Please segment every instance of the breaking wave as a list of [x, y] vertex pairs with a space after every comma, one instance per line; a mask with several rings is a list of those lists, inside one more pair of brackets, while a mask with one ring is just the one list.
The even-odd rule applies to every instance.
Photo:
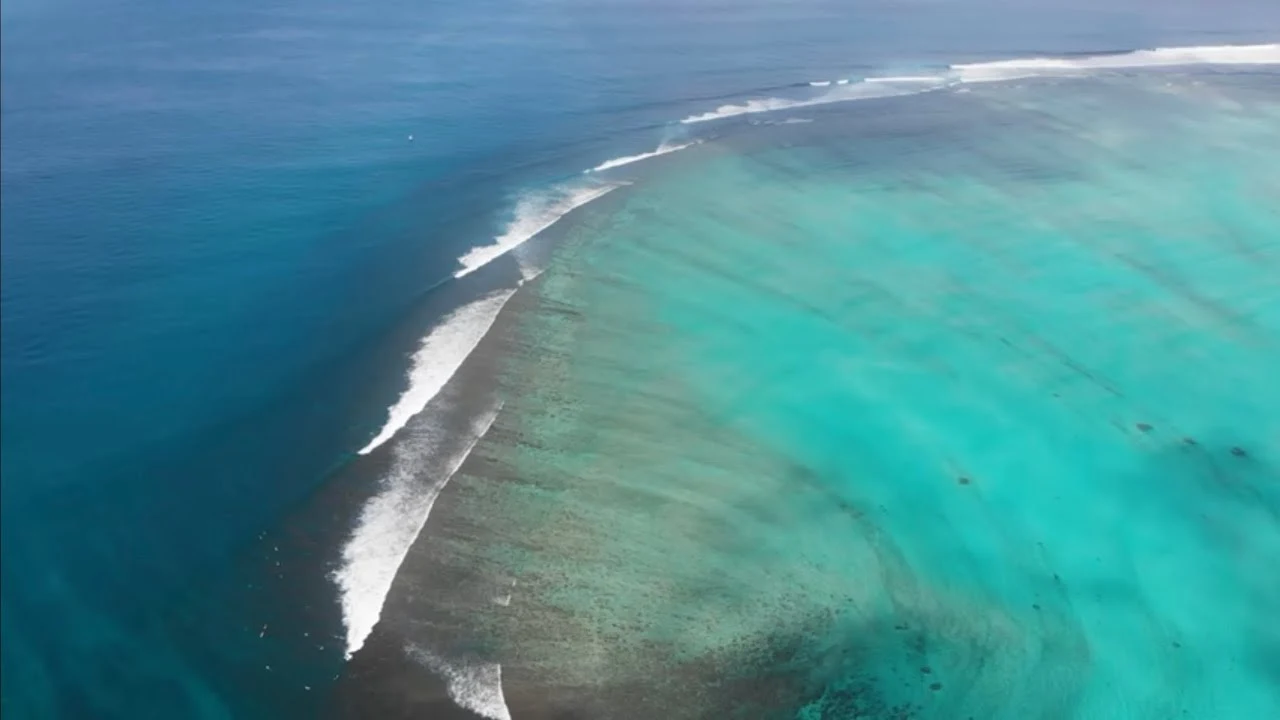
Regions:
[[501, 309], [515, 290], [504, 290], [493, 293], [460, 308], [448, 316], [427, 335], [413, 356], [408, 376], [408, 386], [388, 411], [388, 419], [380, 431], [359, 453], [363, 455], [369, 453], [388, 440], [402, 428], [434, 398], [458, 369], [491, 327]]
[[704, 122], [748, 114], [777, 111], [811, 106], [908, 94], [919, 92], [919, 88], [899, 86], [888, 82], [863, 82], [828, 87], [825, 92], [815, 97], [798, 99], [784, 98], [751, 99], [741, 104], [727, 104], [709, 112], [686, 117], [681, 122], [687, 124]]
[[1257, 65], [1280, 64], [1280, 44], [1241, 46], [1213, 46], [1147, 49], [1123, 53], [1069, 57], [1040, 57], [954, 65], [950, 66], [951, 75], [959, 82], [989, 82], [1087, 71], [1195, 65]]
[[426, 523], [436, 498], [479, 441], [489, 430], [503, 406], [498, 402], [472, 422], [465, 433], [449, 432], [457, 429], [431, 425], [417, 437], [410, 437], [396, 447], [393, 461], [379, 491], [363, 508], [351, 537], [343, 549], [341, 566], [332, 576], [340, 591], [340, 600], [346, 633], [346, 655], [348, 659], [360, 649], [380, 618], [383, 604], [401, 564]]
[[462, 267], [453, 274], [456, 279], [471, 273], [522, 244], [549, 227], [571, 211], [619, 187], [617, 183], [580, 182], [560, 185], [541, 191], [526, 194], [517, 201], [513, 217], [502, 233], [495, 238], [492, 244], [474, 248], [458, 259]]
[[661, 144], [653, 151], [630, 156], [625, 156], [609, 160], [584, 172], [589, 173], [600, 172], [685, 149], [697, 144], [697, 140], [685, 143], [673, 144], [665, 143]]
[[1035, 77], [1068, 76], [1099, 71], [1195, 65], [1280, 65], [1280, 44], [1159, 48], [1120, 53], [1058, 57], [1037, 57], [950, 65], [945, 70], [932, 74], [868, 77], [855, 83], [845, 80], [809, 82], [807, 86], [824, 89], [821, 94], [805, 98], [760, 98], [721, 106], [712, 111], [689, 116], [680, 121], [686, 124], [717, 120], [746, 114], [778, 111], [817, 105], [917, 93], [969, 83], [995, 82]]
[[490, 720], [511, 720], [511, 714], [504, 697], [501, 682], [501, 666], [496, 663], [450, 662], [416, 645], [408, 645], [404, 650], [410, 657], [444, 678], [450, 698], [458, 705]]

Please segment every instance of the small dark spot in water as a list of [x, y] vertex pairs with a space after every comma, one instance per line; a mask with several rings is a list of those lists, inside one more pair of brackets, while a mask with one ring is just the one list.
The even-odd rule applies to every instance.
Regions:
[[1179, 649], [1182, 647], [1180, 643], [1176, 641], [1175, 640], [1172, 644], [1174, 648], [1178, 648]]
[[959, 484], [964, 485], [969, 485], [971, 481], [969, 477], [960, 477], [958, 480]]
[[1061, 578], [1060, 578], [1059, 574], [1055, 573], [1054, 572], [1053, 577], [1056, 582], [1061, 582]]
[[1145, 433], [1150, 432], [1153, 428], [1149, 423], [1141, 422], [1136, 424], [1136, 428], [1140, 431]]
[[942, 684], [937, 682], [930, 684], [930, 689], [936, 691], [941, 689], [942, 688]]
[[1184, 445], [1191, 446], [1196, 446], [1197, 442], [1194, 438], [1190, 437], [1184, 437], [1182, 441]]
[[920, 668], [920, 672], [923, 674], [931, 674], [932, 670], [930, 666], [924, 666]]
[[1233, 456], [1240, 457], [1245, 457], [1248, 455], [1247, 451], [1240, 447], [1236, 446], [1232, 447], [1230, 451]]
[[1056, 392], [1052, 394], [1054, 398], [1059, 398], [1061, 397], [1059, 393]]
[[1034, 604], [1032, 605], [1033, 609], [1034, 609], [1038, 611], [1041, 609], [1040, 605], [1036, 604]]

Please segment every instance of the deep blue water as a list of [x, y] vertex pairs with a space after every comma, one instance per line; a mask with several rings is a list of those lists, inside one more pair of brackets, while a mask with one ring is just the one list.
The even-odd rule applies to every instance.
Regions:
[[[1273, 42], [1280, 37], [1280, 6], [1261, 0], [1214, 4], [1137, 2], [838, 2], [529, 1], [320, 3], [280, 0], [184, 6], [150, 0], [18, 2], [3, 8], [2, 423], [3, 711], [6, 717], [270, 717], [315, 711], [311, 691], [342, 667], [340, 642], [296, 663], [297, 647], [273, 648], [277, 672], [297, 672], [299, 682], [264, 681], [257, 655], [258, 618], [236, 600], [271, 558], [259, 540], [309, 501], [377, 428], [401, 387], [405, 358], [460, 254], [492, 237], [519, 190], [568, 177], [608, 158], [643, 151], [685, 131], [674, 120], [762, 90], [862, 72], [1040, 53], [1100, 52], [1154, 46]], [[315, 584], [300, 580], [246, 604], [326, 606], [306, 618], [319, 637], [337, 638], [335, 600], [313, 596]]]

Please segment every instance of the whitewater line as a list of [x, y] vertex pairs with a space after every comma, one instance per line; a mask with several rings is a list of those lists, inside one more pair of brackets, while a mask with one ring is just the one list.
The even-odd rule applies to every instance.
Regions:
[[619, 183], [591, 183], [587, 184], [564, 184], [542, 191], [524, 195], [517, 203], [513, 218], [501, 235], [497, 236], [492, 244], [474, 248], [457, 259], [463, 267], [454, 273], [455, 278], [464, 277], [522, 244], [557, 222], [561, 218], [573, 210], [620, 187]]
[[686, 117], [680, 121], [684, 124], [693, 124], [743, 115], [792, 109], [835, 103], [912, 94], [919, 92], [918, 88], [898, 87], [888, 82], [872, 83], [862, 82], [829, 87], [821, 96], [805, 99], [769, 98], [747, 100], [745, 103], [723, 105], [712, 111]]
[[810, 87], [825, 89], [821, 95], [803, 99], [768, 97], [747, 100], [741, 103], [723, 105], [711, 111], [686, 117], [680, 121], [687, 124], [711, 121], [747, 114], [778, 111], [825, 104], [912, 94], [963, 84], [996, 82], [1035, 77], [1067, 76], [1096, 71], [1201, 65], [1220, 66], [1280, 65], [1280, 44], [1229, 46], [1201, 46], [1137, 50], [1126, 53], [1072, 57], [1034, 57], [984, 62], [952, 64], [938, 74], [878, 77], [870, 77], [846, 85], [839, 80], [834, 87], [829, 81], [810, 81]]
[[625, 156], [609, 160], [583, 172], [584, 174], [601, 172], [611, 169], [682, 150], [697, 144], [700, 141], [692, 141], [686, 143], [671, 145], [664, 143], [653, 151], [630, 156]]
[[377, 435], [358, 452], [362, 455], [368, 454], [391, 438], [435, 397], [488, 332], [501, 309], [515, 291], [505, 290], [495, 292], [460, 308], [448, 316], [423, 339], [419, 348], [412, 357], [408, 378], [408, 385], [396, 402], [389, 408], [387, 421]]
[[449, 662], [417, 645], [409, 644], [404, 649], [406, 654], [445, 678], [448, 695], [458, 705], [490, 720], [512, 720], [511, 714], [504, 697], [501, 682], [501, 666], [496, 663], [469, 663]]
[[1196, 46], [1146, 49], [1124, 53], [1065, 58], [1057, 57], [1037, 57], [951, 65], [950, 69], [958, 81], [966, 83], [1008, 80], [1093, 70], [1110, 70], [1201, 65], [1265, 65], [1280, 64], [1280, 43], [1274, 44], [1227, 46]]
[[[425, 443], [406, 443], [396, 446], [395, 458], [388, 474], [382, 481], [382, 489], [366, 503], [349, 540], [343, 549], [341, 566], [330, 577], [338, 586], [344, 623], [347, 632], [345, 657], [349, 660], [361, 647], [379, 620], [383, 605], [401, 565], [427, 521], [435, 500], [478, 443], [487, 433], [500, 413], [503, 403], [499, 401], [487, 412], [474, 419], [470, 426], [469, 441], [457, 452], [444, 458], [439, 457], [440, 446], [449, 440], [447, 430], [439, 431], [444, 441], [428, 447], [435, 438], [428, 435]], [[424, 479], [420, 476], [432, 473], [431, 463], [444, 459], [435, 478]]]

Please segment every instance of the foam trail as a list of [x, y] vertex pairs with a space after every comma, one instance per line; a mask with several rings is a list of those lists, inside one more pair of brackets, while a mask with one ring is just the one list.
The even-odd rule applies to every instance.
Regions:
[[943, 76], [933, 75], [923, 75], [921, 76], [898, 76], [876, 77], [869, 77], [864, 80], [868, 83], [910, 83], [933, 84], [939, 84], [947, 82], [947, 78]]
[[1280, 44], [1239, 46], [1214, 46], [1149, 49], [1117, 54], [1064, 58], [1042, 57], [952, 65], [951, 70], [957, 81], [969, 83], [998, 81], [1058, 74], [1069, 74], [1094, 70], [1103, 70], [1196, 65], [1267, 65], [1280, 64]]
[[569, 212], [617, 188], [619, 184], [566, 184], [526, 195], [517, 202], [513, 218], [502, 234], [496, 237], [493, 244], [474, 248], [459, 258], [462, 268], [454, 273], [454, 277], [460, 278], [476, 270], [520, 245], [552, 225]]
[[697, 144], [697, 140], [685, 143], [677, 144], [662, 143], [656, 150], [631, 156], [625, 156], [609, 160], [584, 172], [589, 173], [600, 172], [685, 149]]
[[496, 663], [472, 663], [450, 662], [416, 645], [408, 645], [405, 649], [406, 653], [444, 678], [451, 699], [459, 706], [491, 720], [511, 720], [510, 711], [506, 704], [501, 685], [501, 666]]
[[358, 454], [367, 454], [391, 438], [440, 391], [491, 327], [502, 307], [513, 292], [504, 290], [496, 292], [462, 307], [447, 317], [429, 333], [413, 356], [408, 378], [408, 386], [388, 412], [388, 419], [380, 431]]
[[424, 441], [399, 446], [388, 475], [383, 479], [381, 490], [364, 507], [351, 537], [343, 549], [341, 567], [331, 576], [339, 588], [344, 622], [347, 632], [346, 655], [348, 659], [359, 650], [379, 620], [383, 604], [401, 564], [424, 526], [437, 496], [496, 419], [503, 405], [499, 402], [472, 422], [469, 435], [451, 440], [460, 447], [448, 448], [450, 438], [443, 431], [425, 436]]
[[687, 124], [716, 120], [746, 114], [767, 112], [841, 102], [909, 94], [920, 91], [920, 88], [910, 88], [896, 87], [888, 83], [867, 83], [862, 82], [831, 88], [817, 97], [806, 99], [769, 98], [749, 100], [740, 105], [724, 105], [713, 111], [684, 118], [681, 122]]
[[[768, 98], [748, 100], [741, 104], [724, 105], [713, 111], [686, 117], [681, 122], [688, 124], [722, 119], [744, 114], [769, 112], [830, 103], [923, 92], [964, 83], [996, 82], [1031, 77], [1086, 73], [1090, 71], [1193, 65], [1280, 65], [1280, 44], [1161, 48], [1124, 53], [1064, 58], [1041, 57], [952, 65], [946, 71], [936, 75], [900, 76], [869, 78], [855, 84], [843, 79], [819, 96], [807, 99]], [[810, 82], [811, 86], [826, 87], [831, 84]]]
[[826, 87], [832, 85], [831, 81], [812, 81], [807, 84], [813, 87]]

